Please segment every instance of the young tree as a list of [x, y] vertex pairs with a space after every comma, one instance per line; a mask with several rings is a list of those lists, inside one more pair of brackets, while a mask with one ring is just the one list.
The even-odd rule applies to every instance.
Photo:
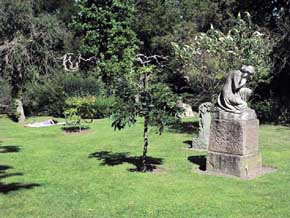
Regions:
[[138, 55], [138, 60], [141, 66], [136, 69], [126, 78], [119, 80], [117, 103], [114, 105], [112, 118], [113, 118], [112, 126], [116, 129], [122, 129], [127, 125], [131, 125], [136, 123], [136, 117], [144, 117], [143, 136], [144, 142], [143, 147], [142, 164], [141, 169], [136, 169], [143, 171], [151, 170], [146, 163], [146, 159], [149, 143], [149, 134], [148, 136], [149, 125], [154, 125], [158, 127], [159, 134], [162, 133], [164, 126], [169, 125], [180, 119], [178, 115], [181, 111], [181, 109], [177, 107], [177, 98], [166, 85], [158, 80], [157, 74], [158, 70], [152, 62], [159, 63], [159, 56], [152, 56], [148, 57], [144, 55]]

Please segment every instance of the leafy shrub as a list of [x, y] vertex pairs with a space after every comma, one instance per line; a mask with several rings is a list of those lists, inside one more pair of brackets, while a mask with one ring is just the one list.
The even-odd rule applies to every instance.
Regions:
[[257, 101], [252, 104], [251, 105], [251, 106], [256, 112], [259, 119], [263, 122], [277, 122], [280, 124], [289, 124], [290, 122], [290, 109], [289, 111], [290, 106], [289, 103], [285, 102], [281, 103], [281, 100], [275, 99], [277, 98], [272, 97], [272, 98], [261, 101]]
[[96, 99], [95, 105], [96, 113], [95, 118], [100, 118], [109, 117], [112, 113], [112, 108], [115, 102], [115, 98], [111, 97], [99, 96]]
[[25, 110], [28, 115], [44, 115], [57, 116], [61, 116], [64, 110], [65, 104], [66, 95], [63, 90], [63, 88], [59, 81], [54, 79], [55, 80], [47, 80], [43, 83], [30, 83], [26, 86], [26, 90], [24, 93], [24, 104]]
[[61, 74], [39, 82], [32, 82], [26, 85], [24, 95], [24, 104], [27, 114], [40, 115], [62, 116], [66, 106], [65, 101], [68, 97], [79, 96], [85, 96], [89, 95], [96, 96], [100, 94], [102, 86], [101, 87], [101, 82], [98, 81], [93, 77], [82, 78], [80, 74]]
[[111, 115], [111, 110], [113, 105], [115, 101], [114, 98], [110, 97], [106, 97], [100, 96], [99, 97], [93, 96], [86, 96], [84, 97], [70, 97], [66, 99], [65, 103], [67, 108], [64, 112], [65, 117], [68, 125], [76, 127], [82, 127], [84, 122], [91, 122], [96, 118], [101, 118], [106, 117]]
[[210, 97], [214, 102], [221, 89], [224, 81], [227, 75], [230, 70], [240, 69], [241, 65], [253, 65], [256, 69], [256, 73], [251, 85], [255, 88], [260, 84], [269, 82], [269, 75], [271, 68], [271, 61], [270, 56], [273, 46], [273, 42], [266, 33], [262, 33], [256, 26], [251, 23], [251, 16], [246, 13], [245, 20], [239, 15], [235, 21], [234, 25], [230, 27], [228, 32], [225, 33], [217, 29], [212, 26], [208, 32], [196, 34], [194, 38], [186, 44], [180, 45], [172, 43], [177, 56], [183, 64], [182, 63], [181, 73], [188, 82], [188, 86], [193, 88], [193, 92], [197, 100]]
[[84, 97], [71, 97], [67, 99], [65, 101], [67, 108], [64, 113], [66, 120], [67, 125], [71, 126], [72, 127], [78, 127], [80, 131], [84, 125], [83, 123], [86, 122], [92, 122], [96, 112], [95, 107], [96, 97], [92, 96], [88, 96]]
[[271, 122], [277, 119], [279, 115], [277, 109], [276, 102], [273, 100], [269, 100], [271, 99], [267, 100], [256, 102], [253, 104], [251, 104], [251, 106], [256, 112], [259, 119], [263, 122]]

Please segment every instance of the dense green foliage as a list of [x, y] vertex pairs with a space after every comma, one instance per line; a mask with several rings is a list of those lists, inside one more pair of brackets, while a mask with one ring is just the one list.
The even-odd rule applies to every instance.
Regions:
[[[77, 3], [80, 12], [75, 17], [71, 26], [75, 29], [77, 35], [80, 39], [81, 43], [80, 47], [80, 51], [85, 57], [96, 56], [99, 60], [98, 69], [103, 81], [110, 89], [114, 89], [114, 86], [119, 78], [129, 73], [132, 69], [137, 47], [137, 40], [136, 35], [132, 28], [135, 21], [133, 16], [134, 8], [133, 1], [107, 0], [109, 1], [93, 0], [82, 0]], [[111, 94], [115, 90], [110, 90]]]
[[[259, 32], [257, 28], [252, 24], [250, 14], [245, 14], [245, 18], [242, 20], [240, 13], [232, 27], [231, 26], [226, 34], [216, 29], [212, 26], [206, 33], [202, 33], [196, 34], [194, 38], [190, 40], [187, 44], [180, 45], [173, 43], [174, 48], [182, 63], [182, 66], [179, 72], [180, 76], [186, 77], [188, 81], [188, 86], [193, 88], [193, 97], [198, 105], [206, 100], [213, 101], [214, 102], [220, 92], [228, 72], [234, 69], [240, 69], [242, 65], [250, 65], [255, 66], [256, 70], [255, 76], [251, 83], [253, 89], [266, 83], [269, 83], [270, 73], [272, 69], [270, 55], [272, 51], [273, 43], [265, 33]], [[205, 97], [208, 99], [203, 99]]]
[[93, 96], [85, 96], [81, 97], [70, 97], [65, 100], [65, 105], [66, 111], [65, 109], [64, 113], [66, 120], [67, 125], [71, 126], [72, 127], [77, 127], [80, 129], [83, 127], [84, 123], [91, 122], [93, 122], [93, 119], [98, 118], [102, 118], [111, 115], [111, 110], [113, 106], [114, 102], [114, 100], [115, 99], [106, 97], [100, 96], [97, 97]]
[[[166, 63], [158, 74], [158, 80], [174, 92], [182, 96], [184, 101], [191, 104], [195, 108], [201, 102], [215, 98], [220, 82], [228, 69], [236, 68], [241, 64], [255, 64], [263, 78], [253, 84], [255, 88], [254, 104], [270, 113], [260, 114], [260, 118], [275, 121], [289, 122], [286, 117], [289, 117], [290, 94], [289, 83], [290, 79], [289, 28], [290, 13], [289, 9], [290, 1], [216, 0], [186, 0], [170, 1], [146, 0], [142, 1], [100, 0], [55, 0], [15, 1], [1, 0], [0, 5], [0, 81], [6, 86], [1, 88], [0, 99], [1, 110], [5, 111], [14, 97], [23, 100], [26, 114], [39, 114], [62, 115], [64, 108], [64, 100], [68, 97], [101, 94], [108, 96], [119, 92], [119, 83], [127, 78], [137, 66], [135, 60], [136, 54], [144, 54], [148, 56], [156, 54], [167, 58]], [[181, 45], [189, 45], [187, 54], [199, 48], [204, 49], [209, 43], [203, 41], [211, 38], [215, 40], [223, 36], [226, 42], [215, 43], [215, 49], [224, 55], [215, 58], [213, 54], [202, 58], [192, 54], [195, 63], [187, 62], [177, 54], [172, 42]], [[239, 13], [243, 15], [247, 12], [252, 15], [252, 24], [246, 24], [236, 32], [232, 31], [240, 23]], [[194, 64], [202, 59], [208, 67], [205, 71], [198, 70]], [[71, 77], [71, 85], [66, 86], [60, 77], [64, 74], [66, 78]], [[202, 37], [201, 45], [197, 47], [195, 39]], [[232, 59], [228, 47], [237, 55]], [[229, 35], [235, 39], [233, 42], [227, 40]], [[238, 62], [232, 63], [238, 56], [242, 57]], [[76, 67], [65, 69], [64, 65], [70, 65]], [[98, 90], [96, 94], [93, 83], [97, 84]], [[70, 59], [64, 59], [66, 53]], [[251, 34], [257, 30], [255, 37]], [[235, 40], [241, 36], [242, 41]], [[92, 87], [84, 90], [84, 86]], [[214, 30], [210, 29], [212, 23]]]
[[65, 103], [67, 108], [64, 113], [66, 121], [66, 125], [73, 128], [78, 128], [80, 132], [83, 127], [84, 127], [84, 123], [89, 122], [93, 122], [93, 119], [96, 112], [94, 108], [94, 102], [96, 101], [95, 97], [91, 96], [87, 96], [85, 97], [71, 97], [67, 99], [66, 99]]

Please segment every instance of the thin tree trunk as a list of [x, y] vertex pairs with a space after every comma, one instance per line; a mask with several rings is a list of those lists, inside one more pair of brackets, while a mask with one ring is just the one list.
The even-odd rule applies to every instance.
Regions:
[[147, 169], [146, 162], [146, 158], [148, 147], [148, 126], [149, 120], [148, 116], [145, 116], [144, 119], [144, 144], [143, 149], [142, 164], [142, 171], [144, 171], [144, 173]]

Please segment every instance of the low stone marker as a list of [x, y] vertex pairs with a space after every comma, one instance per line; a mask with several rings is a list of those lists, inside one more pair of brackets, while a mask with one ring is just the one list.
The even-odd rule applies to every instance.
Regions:
[[198, 137], [197, 139], [194, 135], [192, 142], [192, 149], [205, 150], [207, 150], [207, 148], [209, 144], [210, 126], [211, 124], [211, 114], [212, 108], [213, 106], [211, 102], [204, 102], [206, 103], [202, 103], [199, 107], [199, 132]]
[[177, 102], [178, 107], [182, 108], [184, 110], [182, 114], [180, 116], [183, 118], [190, 117], [194, 117], [194, 113], [193, 113], [191, 105], [181, 102], [183, 101], [178, 101], [180, 102]]
[[255, 72], [253, 67], [249, 66], [244, 66], [239, 70], [230, 72], [226, 82], [220, 95], [216, 106], [212, 115], [208, 153], [206, 167], [207, 172], [215, 174], [221, 174], [235, 176], [242, 178], [254, 178], [262, 174], [262, 163], [261, 154], [259, 150], [259, 123], [255, 111], [249, 108], [246, 102], [251, 92], [251, 90], [245, 87], [248, 78]]

